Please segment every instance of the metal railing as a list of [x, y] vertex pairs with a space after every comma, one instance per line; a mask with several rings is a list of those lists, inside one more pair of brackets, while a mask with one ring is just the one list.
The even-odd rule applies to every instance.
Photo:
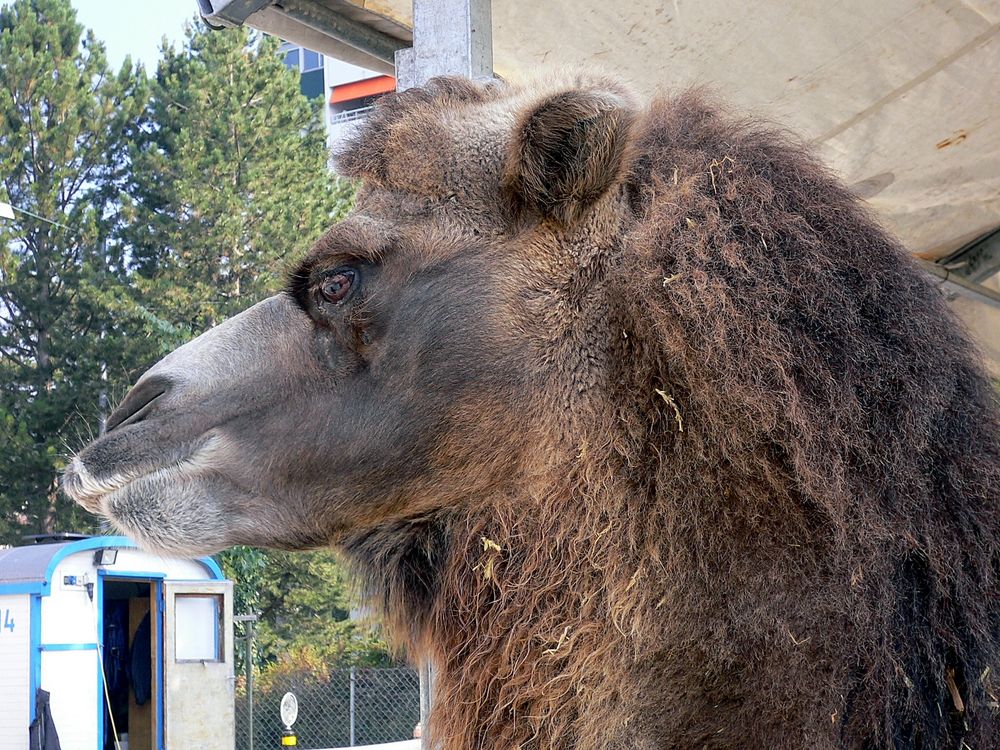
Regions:
[[340, 124], [365, 119], [374, 107], [369, 106], [350, 110], [330, 115], [330, 124]]

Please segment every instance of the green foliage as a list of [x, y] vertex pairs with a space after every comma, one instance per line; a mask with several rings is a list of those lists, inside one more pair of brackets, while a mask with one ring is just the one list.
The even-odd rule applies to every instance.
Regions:
[[77, 434], [96, 422], [100, 394], [123, 389], [132, 372], [116, 363], [141, 361], [143, 324], [136, 325], [135, 302], [125, 288], [125, 249], [108, 240], [119, 217], [116, 200], [129, 172], [127, 145], [146, 97], [145, 79], [127, 60], [117, 75], [108, 68], [103, 47], [90, 33], [84, 35], [67, 0], [21, 0], [0, 9], [0, 199], [59, 224], [51, 224], [19, 211], [15, 221], [0, 221], [0, 457], [0, 542], [16, 542], [23, 533], [92, 527], [85, 514], [59, 495], [55, 481], [65, 442], [82, 443]]
[[233, 609], [236, 614], [260, 613], [260, 593], [263, 582], [265, 570], [268, 564], [268, 551], [246, 546], [236, 546], [222, 552], [217, 557], [226, 577], [234, 581], [234, 594]]
[[299, 256], [331, 222], [350, 207], [351, 187], [331, 176], [327, 162], [325, 137], [317, 107], [301, 95], [296, 73], [285, 68], [278, 56], [275, 38], [255, 39], [245, 30], [211, 32], [192, 24], [183, 50], [165, 49], [153, 86], [146, 131], [133, 150], [135, 166], [127, 239], [133, 250], [137, 286], [161, 316], [197, 333], [280, 289], [288, 260]]
[[[246, 547], [237, 547], [221, 553], [219, 557], [224, 573], [235, 582], [234, 610], [238, 613], [259, 613], [260, 621], [256, 627], [254, 663], [263, 671], [265, 680], [288, 671], [316, 673], [316, 679], [323, 679], [328, 669], [352, 666], [382, 666], [393, 663], [388, 648], [380, 636], [376, 625], [362, 618], [350, 619], [350, 614], [358, 609], [358, 599], [343, 566], [331, 550], [321, 550], [305, 553], [267, 551]], [[308, 665], [320, 665], [319, 672]]]
[[331, 550], [318, 550], [306, 553], [270, 552], [261, 582], [259, 603], [262, 622], [259, 641], [262, 656], [265, 661], [276, 661], [283, 655], [315, 649], [318, 656], [328, 663], [340, 666], [380, 666], [390, 663], [387, 646], [381, 639], [372, 623], [348, 619], [351, 612], [358, 609], [358, 599], [345, 572], [345, 568]]

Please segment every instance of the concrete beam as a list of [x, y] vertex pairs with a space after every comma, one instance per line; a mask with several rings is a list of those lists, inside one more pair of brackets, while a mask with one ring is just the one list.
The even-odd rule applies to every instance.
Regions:
[[476, 79], [493, 78], [493, 66], [491, 0], [413, 0], [413, 47], [395, 53], [397, 90], [421, 85], [434, 76], [454, 74]]
[[392, 64], [396, 52], [404, 47], [405, 43], [388, 35], [310, 0], [283, 0], [281, 7], [285, 15], [311, 28], [326, 34], [335, 40], [374, 57], [386, 63]]
[[217, 29], [225, 27], [238, 27], [244, 23], [250, 15], [271, 4], [271, 0], [197, 0], [201, 16], [210, 27]]
[[332, 9], [318, 0], [282, 0], [281, 4], [273, 0], [198, 0], [202, 17], [211, 28], [236, 27], [245, 24], [269, 34], [340, 60], [382, 73], [393, 74], [395, 52], [407, 46], [408, 42], [395, 38]]

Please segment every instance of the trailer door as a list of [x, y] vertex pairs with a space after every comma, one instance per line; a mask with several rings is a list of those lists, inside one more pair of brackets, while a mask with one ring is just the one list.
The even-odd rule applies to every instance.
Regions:
[[230, 581], [164, 582], [164, 750], [231, 750], [235, 745], [232, 585]]

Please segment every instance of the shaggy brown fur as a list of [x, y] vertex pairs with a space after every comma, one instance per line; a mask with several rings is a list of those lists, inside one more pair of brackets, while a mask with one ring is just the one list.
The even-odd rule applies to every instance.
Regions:
[[[535, 405], [537, 460], [516, 492], [362, 535], [349, 542], [398, 632], [410, 632], [410, 649], [428, 652], [439, 670], [432, 735], [446, 748], [895, 748], [996, 747], [997, 699], [1000, 446], [996, 399], [953, 315], [900, 248], [826, 170], [785, 135], [726, 115], [693, 92], [636, 111], [615, 84], [600, 84], [557, 92], [521, 115], [502, 173], [501, 231], [540, 243], [567, 265], [551, 296], [526, 283], [526, 303], [563, 305], [550, 331], [529, 331], [559, 364], [545, 403]], [[413, 190], [413, 171], [393, 161], [399, 152], [423, 163], [418, 192], [447, 195], [450, 170], [432, 157], [449, 138], [441, 121], [461, 121], [463, 108], [497, 109], [522, 92], [443, 80], [385, 103], [341, 161], [344, 170], [383, 186]], [[488, 167], [459, 201], [496, 200]], [[574, 382], [574, 357], [593, 362], [586, 382]], [[586, 213], [607, 189], [606, 204]]]
[[171, 354], [147, 373], [110, 420], [108, 433], [79, 454], [66, 474], [66, 491], [150, 548], [195, 555], [243, 543], [298, 548], [333, 543], [353, 558], [393, 633], [416, 659], [432, 659], [438, 676], [430, 734], [442, 750], [635, 750], [704, 748], [985, 750], [1000, 746], [996, 673], [1000, 666], [1000, 408], [970, 344], [940, 297], [899, 246], [806, 150], [781, 133], [726, 115], [703, 96], [691, 92], [641, 107], [617, 82], [586, 76], [521, 87], [446, 79], [383, 100], [339, 162], [346, 173], [363, 181], [354, 213], [317, 243], [290, 280], [288, 294], [270, 298]]

